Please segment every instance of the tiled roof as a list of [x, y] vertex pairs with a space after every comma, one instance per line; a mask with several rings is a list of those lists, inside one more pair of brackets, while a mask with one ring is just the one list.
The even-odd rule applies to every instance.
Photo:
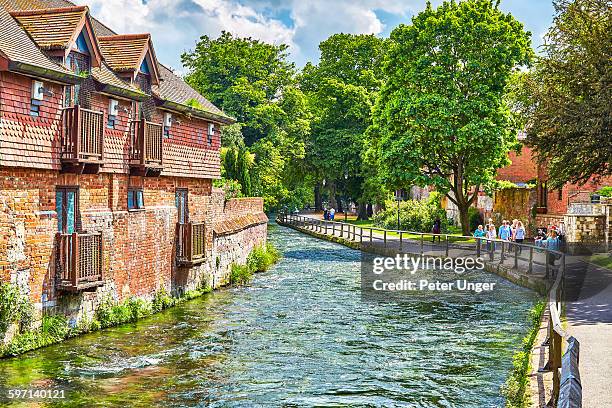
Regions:
[[47, 49], [63, 49], [68, 48], [77, 28], [81, 25], [87, 14], [87, 7], [82, 6], [78, 7], [73, 7], [53, 9], [48, 9], [21, 11], [12, 11], [11, 14], [28, 33], [40, 48]]
[[[187, 107], [186, 102], [194, 98], [204, 109], [204, 117], [208, 113], [212, 114], [215, 119], [224, 122], [232, 122], [233, 120], [196, 91], [168, 68], [161, 64], [158, 65], [160, 80], [160, 85], [153, 85], [153, 92], [162, 99], [172, 102], [196, 113], [201, 110]], [[44, 9], [62, 7], [75, 7], [74, 3], [67, 0], [0, 0], [0, 5], [9, 10], [27, 10]], [[118, 34], [96, 19], [91, 18], [93, 28], [98, 37], [113, 36]]]
[[[121, 91], [127, 92], [128, 94], [132, 94], [131, 96], [136, 98], [140, 97], [145, 98], [146, 94], [142, 93], [139, 89], [120, 79], [115, 74], [108, 66], [105, 62], [102, 62], [100, 67], [95, 67], [91, 68], [91, 72], [94, 79], [100, 83], [108, 85]], [[114, 94], [117, 92], [110, 92]]]
[[233, 218], [231, 218], [216, 222], [213, 227], [213, 231], [218, 235], [223, 235], [232, 234], [240, 231], [255, 225], [263, 224], [268, 222], [268, 218], [264, 212], [260, 212], [252, 214], [248, 214]]
[[111, 68], [116, 71], [128, 71], [139, 70], [141, 62], [145, 55], [150, 39], [150, 34], [131, 34], [129, 35], [98, 36], [98, 40], [103, 54], [106, 61]]
[[[62, 76], [68, 76], [75, 77], [70, 71], [49, 59], [36, 45], [32, 40], [4, 8], [0, 6], [0, 53], [5, 55], [11, 62], [52, 72]], [[40, 75], [45, 77], [44, 72]]]
[[188, 101], [194, 99], [199, 102], [205, 110], [215, 115], [227, 117], [224, 113], [209, 101], [192, 88], [176, 75], [168, 68], [161, 64], [159, 64], [160, 78], [160, 85], [153, 87], [153, 92], [161, 98], [179, 104], [186, 105]]

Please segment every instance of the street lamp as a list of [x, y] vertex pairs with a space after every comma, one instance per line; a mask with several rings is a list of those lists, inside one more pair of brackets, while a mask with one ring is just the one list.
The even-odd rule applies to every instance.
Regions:
[[[345, 220], [344, 218], [345, 223], [347, 222], [348, 204], [348, 197], [345, 196], [345, 200], [344, 215]], [[344, 174], [345, 181], [348, 180], [348, 173], [346, 170]], [[345, 187], [346, 189], [346, 186]]]
[[400, 189], [395, 191], [395, 199], [397, 202], [397, 229], [399, 232], [400, 228], [400, 201], [402, 201], [403, 197], [403, 190]]

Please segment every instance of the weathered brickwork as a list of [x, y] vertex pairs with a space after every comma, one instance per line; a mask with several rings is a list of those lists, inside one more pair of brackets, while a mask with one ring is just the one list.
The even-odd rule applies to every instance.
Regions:
[[536, 179], [538, 175], [537, 168], [533, 155], [532, 149], [522, 144], [521, 150], [519, 154], [513, 151], [509, 153], [509, 159], [512, 161], [510, 165], [498, 170], [497, 179], [502, 180], [510, 181], [514, 183], [525, 183]]
[[[264, 220], [228, 235], [216, 236], [213, 231], [216, 224], [251, 214], [262, 214], [263, 206], [261, 199], [236, 199], [225, 202], [223, 190], [213, 189], [210, 179], [166, 177], [139, 177], [115, 174], [80, 175], [64, 174], [55, 171], [0, 167], [0, 226], [3, 232], [0, 236], [0, 278], [4, 281], [26, 281], [25, 291], [39, 308], [52, 308], [75, 315], [96, 305], [102, 295], [108, 295], [120, 300], [132, 296], [149, 297], [162, 287], [179, 292], [206, 282], [216, 287], [227, 282], [231, 262], [244, 262], [251, 248], [265, 242], [266, 228]], [[56, 186], [79, 186], [79, 210], [78, 222], [82, 231], [102, 233], [104, 243], [103, 266], [105, 285], [88, 294], [70, 295], [56, 291], [55, 247], [56, 243], [57, 223], [55, 196]], [[189, 219], [193, 221], [205, 221], [207, 226], [207, 255], [205, 263], [194, 268], [178, 267], [174, 260], [177, 211], [175, 204], [175, 189], [186, 189], [188, 193]], [[145, 208], [141, 210], [127, 210], [127, 186], [143, 187]], [[80, 301], [89, 303], [83, 307]]]

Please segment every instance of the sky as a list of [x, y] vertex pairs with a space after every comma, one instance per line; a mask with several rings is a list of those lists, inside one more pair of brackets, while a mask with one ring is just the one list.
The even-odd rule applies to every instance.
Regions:
[[[425, 8], [426, 0], [77, 0], [82, 4], [87, 4], [94, 16], [118, 33], [152, 33], [156, 55], [159, 61], [175, 70], [179, 74], [185, 73], [179, 58], [183, 52], [192, 50], [201, 35], [216, 37], [224, 30], [242, 37], [252, 37], [263, 41], [277, 44], [284, 43], [289, 45], [291, 59], [300, 68], [308, 61], [317, 62], [319, 57], [318, 44], [334, 33], [373, 34], [386, 37], [398, 24], [410, 22], [411, 17]], [[534, 47], [540, 45], [544, 34], [552, 21], [553, 11], [552, 0], [501, 0], [501, 9], [510, 12], [531, 31]], [[443, 0], [432, 0], [434, 7]]]

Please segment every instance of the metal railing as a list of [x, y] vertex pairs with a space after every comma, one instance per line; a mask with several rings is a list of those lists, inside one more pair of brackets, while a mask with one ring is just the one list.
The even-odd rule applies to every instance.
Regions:
[[565, 253], [538, 246], [482, 237], [464, 236], [449, 234], [439, 234], [387, 229], [333, 221], [329, 221], [293, 214], [282, 214], [278, 216], [281, 222], [323, 234], [330, 235], [336, 235], [347, 240], [373, 246], [379, 246], [385, 249], [394, 249], [422, 255], [435, 256], [472, 256], [481, 257], [490, 262], [496, 262], [517, 269], [523, 269], [528, 274], [540, 274], [547, 278], [555, 278], [560, 269], [565, 268]]
[[177, 262], [182, 265], [191, 265], [200, 263], [205, 260], [206, 236], [205, 222], [189, 222], [187, 223], [177, 223], [177, 237], [176, 254]]
[[[413, 251], [423, 256], [432, 256], [475, 255], [481, 257], [486, 261], [507, 264], [517, 270], [521, 269], [529, 275], [540, 271], [545, 279], [549, 278], [554, 279], [549, 295], [548, 307], [550, 314], [547, 340], [545, 344], [548, 348], [548, 362], [542, 370], [553, 372], [553, 385], [552, 398], [548, 405], [572, 408], [581, 407], [582, 394], [578, 367], [579, 357], [579, 343], [575, 338], [571, 337], [562, 329], [560, 320], [564, 289], [566, 266], [566, 256], [562, 252], [533, 245], [486, 238], [394, 230], [317, 219], [294, 214], [280, 213], [277, 221], [302, 229], [309, 230], [321, 234], [337, 236], [351, 241], [373, 245], [378, 244], [384, 249], [391, 248], [399, 250]], [[562, 357], [563, 339], [569, 344], [566, 351]]]
[[63, 160], [78, 161], [86, 161], [99, 162], [103, 160], [104, 140], [104, 135], [103, 112], [99, 112], [82, 108], [78, 105], [74, 105], [76, 106], [64, 108], [62, 114], [62, 137], [61, 156]]
[[103, 241], [101, 233], [76, 233], [66, 234], [58, 233], [58, 242], [57, 251], [59, 286], [71, 290], [79, 290], [102, 282], [103, 278]]
[[131, 121], [130, 128], [130, 137], [131, 141], [130, 152], [130, 163], [144, 166], [161, 167], [163, 159], [163, 128], [161, 124], [153, 123], [143, 119], [136, 121]]

